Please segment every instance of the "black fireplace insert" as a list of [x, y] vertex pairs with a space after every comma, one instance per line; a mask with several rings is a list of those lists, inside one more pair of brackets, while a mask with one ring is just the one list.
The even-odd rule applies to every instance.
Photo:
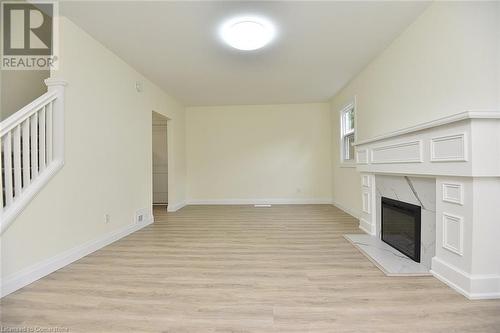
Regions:
[[420, 262], [421, 225], [421, 207], [415, 205], [400, 201], [382, 197], [381, 222], [381, 237], [383, 241], [395, 248], [415, 261]]

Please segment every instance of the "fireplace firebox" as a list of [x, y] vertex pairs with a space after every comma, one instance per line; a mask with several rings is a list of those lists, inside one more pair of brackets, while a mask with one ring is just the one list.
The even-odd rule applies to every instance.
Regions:
[[385, 242], [398, 250], [415, 261], [420, 262], [421, 225], [421, 207], [412, 204], [384, 197], [382, 197], [381, 222], [381, 239]]

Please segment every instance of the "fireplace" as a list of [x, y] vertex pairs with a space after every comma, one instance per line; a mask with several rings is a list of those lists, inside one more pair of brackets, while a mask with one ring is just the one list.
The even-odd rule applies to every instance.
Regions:
[[421, 225], [421, 207], [415, 205], [400, 201], [382, 197], [381, 200], [382, 204], [381, 215], [381, 239], [386, 243], [390, 245], [417, 262], [420, 262]]

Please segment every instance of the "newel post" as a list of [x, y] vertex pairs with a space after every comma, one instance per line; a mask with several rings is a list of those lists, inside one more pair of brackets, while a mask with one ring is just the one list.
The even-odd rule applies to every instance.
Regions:
[[64, 163], [64, 96], [64, 92], [67, 82], [61, 79], [55, 78], [49, 78], [45, 80], [45, 83], [48, 88], [48, 92], [56, 92], [57, 96], [52, 105], [53, 119], [53, 159]]

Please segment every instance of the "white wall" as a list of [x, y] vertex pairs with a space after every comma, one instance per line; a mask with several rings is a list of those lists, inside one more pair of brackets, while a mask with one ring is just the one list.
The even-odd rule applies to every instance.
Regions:
[[[36, 197], [2, 236], [2, 276], [8, 279], [21, 271], [61, 253], [125, 227], [133, 223], [136, 210], [143, 208], [150, 209], [152, 202], [152, 110], [171, 118], [171, 137], [173, 141], [172, 164], [173, 181], [169, 190], [171, 202], [178, 203], [185, 201], [185, 125], [183, 106], [167, 95], [70, 21], [62, 18], [60, 29], [60, 69], [52, 75], [68, 81], [65, 98], [65, 166]], [[136, 92], [135, 81], [143, 81], [143, 93]], [[104, 223], [104, 214], [110, 214], [111, 220], [109, 224]]]
[[312, 104], [241, 106], [195, 107], [187, 108], [187, 149], [188, 195], [189, 200], [195, 202], [232, 202], [237, 203], [268, 202], [308, 202], [329, 201], [331, 197], [331, 127], [329, 105], [325, 103]]
[[331, 100], [333, 127], [333, 198], [340, 205], [356, 212], [360, 210], [361, 200], [359, 176], [355, 169], [341, 168], [339, 164], [339, 133], [338, 112], [345, 103], [356, 96], [357, 106], [357, 139], [361, 140], [449, 115], [472, 110], [500, 110], [500, 28], [500, 2], [435, 2], [412, 24], [381, 54], [373, 61]]
[[5, 119], [25, 106], [38, 97], [47, 92], [47, 88], [44, 83], [44, 80], [50, 76], [50, 72], [41, 70], [2, 70], [0, 79], [1, 83], [0, 96], [0, 121]]

